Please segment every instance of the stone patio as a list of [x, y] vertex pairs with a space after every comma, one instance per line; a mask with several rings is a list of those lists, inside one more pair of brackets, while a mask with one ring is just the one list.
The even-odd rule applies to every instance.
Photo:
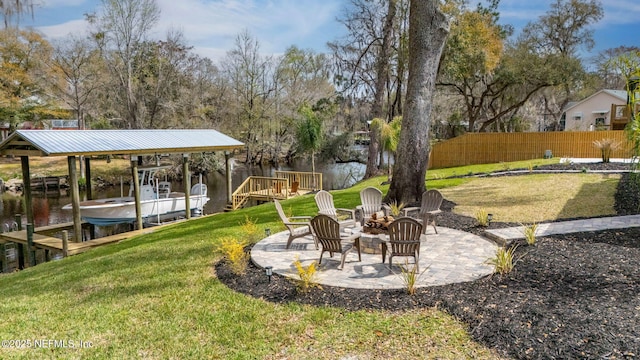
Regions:
[[[492, 241], [476, 235], [444, 227], [438, 227], [438, 235], [430, 228], [420, 248], [420, 275], [416, 286], [421, 287], [443, 285], [453, 283], [472, 281], [492, 273], [493, 267], [487, 264], [487, 259], [494, 257], [498, 246]], [[334, 254], [333, 258], [326, 252], [317, 273], [316, 282], [322, 285], [350, 288], [385, 289], [404, 288], [405, 285], [401, 277], [401, 265], [405, 265], [405, 257], [395, 257], [392, 269], [388, 264], [388, 260], [383, 264], [381, 255], [362, 252], [362, 261], [358, 261], [357, 251], [352, 251], [347, 256], [343, 271], [338, 269], [341, 254]], [[290, 249], [285, 249], [289, 231], [284, 231], [265, 238], [252, 247], [251, 254], [252, 261], [260, 267], [273, 266], [273, 272], [280, 275], [297, 279], [297, 272], [293, 263], [297, 258], [305, 267], [319, 259], [320, 251], [315, 249], [314, 241], [310, 236], [293, 241]]]

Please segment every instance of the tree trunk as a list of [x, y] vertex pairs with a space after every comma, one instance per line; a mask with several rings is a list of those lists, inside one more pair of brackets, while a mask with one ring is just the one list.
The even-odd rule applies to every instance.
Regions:
[[[383, 29], [383, 37], [376, 63], [376, 79], [374, 99], [371, 111], [371, 118], [381, 118], [388, 120], [383, 118], [383, 103], [385, 96], [389, 74], [389, 55], [391, 52], [391, 38], [394, 20], [396, 15], [396, 6], [397, 0], [389, 0], [388, 10]], [[377, 159], [380, 149], [380, 135], [370, 131], [370, 139], [368, 159], [364, 177], [366, 179], [377, 175], [378, 172]]]
[[395, 200], [406, 204], [411, 202], [418, 201], [425, 189], [425, 177], [429, 159], [430, 145], [429, 140], [431, 116], [436, 77], [441, 56], [449, 31], [449, 22], [447, 18], [439, 9], [439, 0], [411, 0], [410, 4], [409, 27], [409, 74], [406, 99], [401, 132], [397, 150], [397, 156], [391, 184], [387, 196], [387, 201]]

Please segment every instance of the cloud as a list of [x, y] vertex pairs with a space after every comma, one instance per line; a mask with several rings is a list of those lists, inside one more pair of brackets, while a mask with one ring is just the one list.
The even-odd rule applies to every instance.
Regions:
[[611, 25], [636, 24], [640, 24], [640, 4], [635, 0], [608, 0], [603, 4], [604, 8], [604, 19], [597, 25], [601, 27]]
[[337, 0], [314, 1], [278, 0], [250, 0], [244, 1], [222, 0], [209, 1], [195, 0], [158, 0], [162, 12], [159, 29], [175, 28], [182, 31], [187, 39], [195, 46], [208, 49], [207, 52], [224, 53], [233, 48], [236, 36], [246, 29], [260, 43], [262, 51], [269, 53], [282, 53], [287, 46], [297, 44], [302, 47], [317, 47], [327, 41], [326, 32], [317, 33], [318, 29], [333, 25], [341, 2]]
[[40, 2], [39, 7], [48, 8], [70, 7], [75, 6], [79, 6], [87, 4], [89, 4], [97, 2], [98, 1], [78, 0], [48, 0]]
[[46, 37], [50, 39], [54, 39], [64, 37], [70, 34], [83, 34], [87, 32], [88, 26], [87, 22], [83, 19], [84, 20], [74, 20], [59, 24], [55, 25], [47, 26], [43, 26], [37, 27], [37, 30], [43, 33]]

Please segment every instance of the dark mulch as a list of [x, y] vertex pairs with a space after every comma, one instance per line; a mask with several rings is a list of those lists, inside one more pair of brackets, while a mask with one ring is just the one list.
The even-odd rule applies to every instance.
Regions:
[[[217, 277], [233, 290], [278, 303], [293, 301], [313, 305], [328, 305], [353, 310], [365, 309], [398, 310], [438, 306], [467, 324], [474, 339], [509, 357], [525, 359], [556, 359], [579, 358], [628, 359], [640, 357], [640, 227], [620, 230], [578, 233], [540, 238], [535, 246], [518, 246], [517, 251], [518, 261], [514, 271], [505, 276], [495, 275], [472, 282], [419, 289], [416, 295], [410, 296], [402, 290], [362, 290], [325, 287], [304, 293], [296, 291], [295, 284], [277, 275], [268, 283], [262, 270], [252, 265], [246, 275], [239, 277], [230, 272], [223, 262], [216, 264]], [[619, 214], [638, 214], [640, 189], [629, 180], [629, 175], [623, 175], [616, 196], [616, 209]], [[454, 214], [450, 211], [455, 204], [446, 201], [437, 223], [443, 226], [481, 234], [473, 219]], [[491, 223], [491, 228], [510, 226], [515, 224]], [[605, 165], [579, 164], [593, 168]], [[610, 169], [621, 165], [606, 165]]]

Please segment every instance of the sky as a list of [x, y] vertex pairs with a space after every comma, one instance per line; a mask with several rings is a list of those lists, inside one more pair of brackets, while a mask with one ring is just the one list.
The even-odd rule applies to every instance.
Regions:
[[[157, 39], [164, 38], [168, 30], [178, 30], [183, 33], [187, 44], [194, 46], [194, 51], [199, 55], [210, 58], [216, 63], [223, 59], [226, 53], [233, 48], [237, 35], [246, 30], [259, 42], [261, 51], [265, 54], [282, 54], [288, 47], [295, 45], [303, 49], [311, 49], [317, 52], [327, 52], [326, 43], [337, 39], [345, 34], [344, 27], [337, 20], [343, 13], [348, 0], [157, 0], [161, 13], [160, 20], [151, 36]], [[28, 17], [21, 20], [21, 26], [32, 26], [42, 32], [50, 40], [66, 36], [70, 33], [81, 34], [87, 30], [84, 14], [99, 11], [100, 0], [37, 0], [43, 4], [35, 9], [34, 18]], [[594, 26], [596, 46], [589, 55], [594, 55], [599, 51], [620, 46], [640, 46], [640, 38], [637, 34], [640, 27], [640, 0], [601, 0], [605, 14], [604, 18]], [[529, 21], [534, 21], [548, 10], [553, 0], [501, 0], [499, 8], [500, 14], [500, 23], [513, 25], [516, 31]]]

